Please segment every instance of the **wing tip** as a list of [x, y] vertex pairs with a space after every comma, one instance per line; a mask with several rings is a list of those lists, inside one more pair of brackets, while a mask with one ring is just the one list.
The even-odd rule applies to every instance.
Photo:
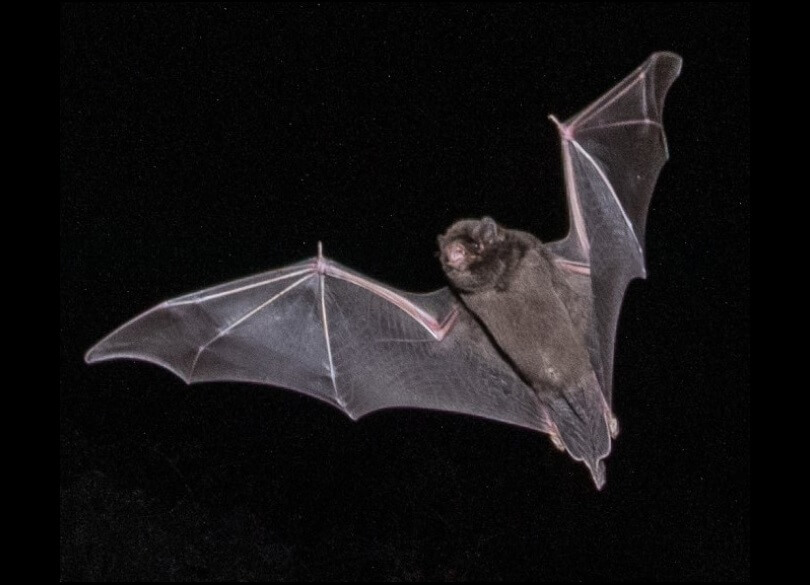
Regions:
[[665, 95], [671, 86], [681, 73], [683, 64], [683, 58], [679, 55], [670, 51], [660, 51], [652, 54], [642, 66], [645, 71], [652, 69], [655, 76], [662, 75], [668, 79], [663, 88], [663, 94]]
[[683, 61], [683, 58], [678, 54], [672, 51], [665, 50], [663, 51], [657, 51], [651, 54], [647, 61], [658, 62], [662, 60], [667, 60], [671, 62], [676, 76], [680, 73]]
[[92, 364], [117, 358], [117, 356], [105, 350], [105, 343], [112, 335], [112, 333], [99, 341], [87, 350], [84, 355], [84, 362], [87, 364]]
[[182, 380], [187, 385], [191, 385], [194, 381], [191, 376], [187, 375], [181, 370], [156, 357], [139, 353], [113, 352], [103, 353], [102, 341], [88, 350], [84, 355], [84, 360], [86, 364], [92, 364], [100, 362], [118, 359], [126, 359], [145, 362], [158, 366], [170, 372]]
[[85, 364], [92, 364], [102, 360], [103, 359], [97, 356], [95, 354], [97, 346], [94, 346], [87, 350], [83, 357]]

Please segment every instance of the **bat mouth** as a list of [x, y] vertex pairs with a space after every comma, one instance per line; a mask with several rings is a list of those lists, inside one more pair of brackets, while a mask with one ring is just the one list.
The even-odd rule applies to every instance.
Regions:
[[463, 275], [469, 272], [468, 270], [461, 268], [455, 268], [450, 266], [444, 265], [444, 273], [451, 277], [455, 277]]

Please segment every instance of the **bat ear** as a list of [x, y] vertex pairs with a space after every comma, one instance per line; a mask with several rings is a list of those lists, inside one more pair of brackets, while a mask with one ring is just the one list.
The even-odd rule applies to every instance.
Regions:
[[491, 218], [485, 215], [482, 219], [479, 225], [478, 236], [481, 241], [486, 244], [490, 244], [497, 243], [503, 240], [503, 236], [497, 223]]

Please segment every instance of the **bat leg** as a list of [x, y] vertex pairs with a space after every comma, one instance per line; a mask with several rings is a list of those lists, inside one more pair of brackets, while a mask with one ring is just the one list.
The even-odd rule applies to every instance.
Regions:
[[620, 430], [619, 423], [617, 418], [611, 411], [608, 415], [608, 425], [610, 434], [612, 439], [616, 439], [619, 434]]
[[[601, 490], [605, 483], [605, 468], [604, 463], [600, 460], [591, 460], [585, 459], [583, 461], [590, 472], [597, 489]], [[561, 452], [565, 452], [566, 448], [560, 436], [557, 426], [551, 422], [551, 428], [549, 436], [553, 445]], [[618, 431], [618, 423], [615, 418], [611, 414], [611, 421], [615, 421], [615, 427], [617, 433]], [[610, 429], [614, 428], [612, 424]]]
[[561, 452], [565, 452], [565, 447], [558, 430], [556, 424], [552, 424], [552, 428], [549, 436], [553, 445]]

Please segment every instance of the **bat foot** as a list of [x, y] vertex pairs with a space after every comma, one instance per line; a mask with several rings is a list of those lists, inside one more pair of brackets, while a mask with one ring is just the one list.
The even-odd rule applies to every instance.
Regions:
[[565, 452], [565, 447], [563, 442], [560, 437], [557, 433], [551, 433], [550, 436], [551, 441], [555, 448], [562, 452]]
[[618, 419], [612, 413], [608, 413], [608, 426], [611, 438], [616, 439], [620, 431]]

